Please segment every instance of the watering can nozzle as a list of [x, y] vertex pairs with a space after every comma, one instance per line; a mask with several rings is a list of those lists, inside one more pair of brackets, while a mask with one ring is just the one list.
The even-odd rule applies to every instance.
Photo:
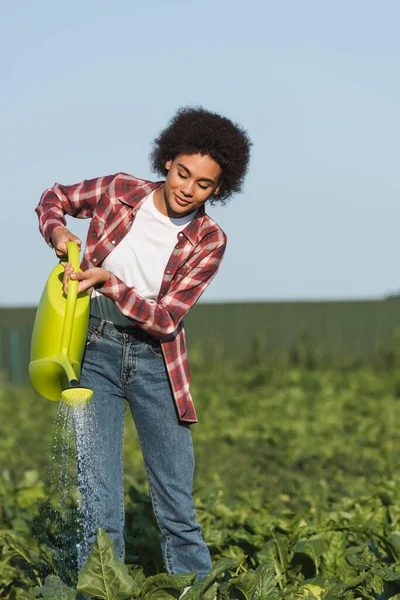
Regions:
[[[85, 406], [91, 399], [93, 395], [93, 391], [88, 388], [75, 386], [68, 389], [62, 391], [61, 396], [62, 398], [70, 408], [79, 408]], [[75, 384], [78, 384], [77, 380]]]

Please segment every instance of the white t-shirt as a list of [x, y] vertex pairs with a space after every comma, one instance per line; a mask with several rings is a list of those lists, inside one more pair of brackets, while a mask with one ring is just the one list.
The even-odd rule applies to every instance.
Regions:
[[[106, 258], [102, 264], [102, 268], [109, 270], [117, 276], [129, 287], [134, 287], [141, 297], [152, 300], [157, 298], [165, 269], [171, 254], [177, 242], [177, 234], [195, 217], [197, 210], [181, 218], [171, 218], [160, 213], [154, 204], [154, 191], [146, 199], [137, 213], [131, 228], [125, 237], [119, 244]], [[132, 321], [123, 315], [112, 300], [93, 290], [91, 300], [91, 314], [119, 325], [132, 325]]]

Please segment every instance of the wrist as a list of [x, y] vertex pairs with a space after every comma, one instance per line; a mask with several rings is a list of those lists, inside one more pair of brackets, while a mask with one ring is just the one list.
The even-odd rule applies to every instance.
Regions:
[[100, 275], [97, 282], [93, 287], [96, 289], [103, 287], [111, 277], [111, 272], [105, 269], [101, 269]]
[[67, 228], [65, 226], [61, 225], [56, 225], [56, 226], [52, 228], [51, 233], [51, 237], [58, 233], [58, 232], [63, 230], [64, 232]]

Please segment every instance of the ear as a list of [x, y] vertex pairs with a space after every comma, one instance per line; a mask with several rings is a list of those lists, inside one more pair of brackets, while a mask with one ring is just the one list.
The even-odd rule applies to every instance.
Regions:
[[216, 199], [218, 196], [220, 191], [221, 185], [220, 183], [215, 190], [214, 189], [213, 195]]
[[172, 160], [171, 159], [169, 160], [165, 163], [165, 166], [166, 170], [169, 170], [172, 164]]

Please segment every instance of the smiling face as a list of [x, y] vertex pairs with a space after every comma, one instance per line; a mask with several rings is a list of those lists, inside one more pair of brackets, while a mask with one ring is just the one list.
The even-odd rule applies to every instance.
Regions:
[[167, 161], [166, 166], [168, 173], [164, 186], [157, 189], [154, 194], [154, 204], [161, 213], [172, 218], [182, 217], [203, 206], [211, 195], [218, 192], [221, 169], [217, 162], [207, 155], [194, 154], [192, 155], [179, 155], [173, 160]]

